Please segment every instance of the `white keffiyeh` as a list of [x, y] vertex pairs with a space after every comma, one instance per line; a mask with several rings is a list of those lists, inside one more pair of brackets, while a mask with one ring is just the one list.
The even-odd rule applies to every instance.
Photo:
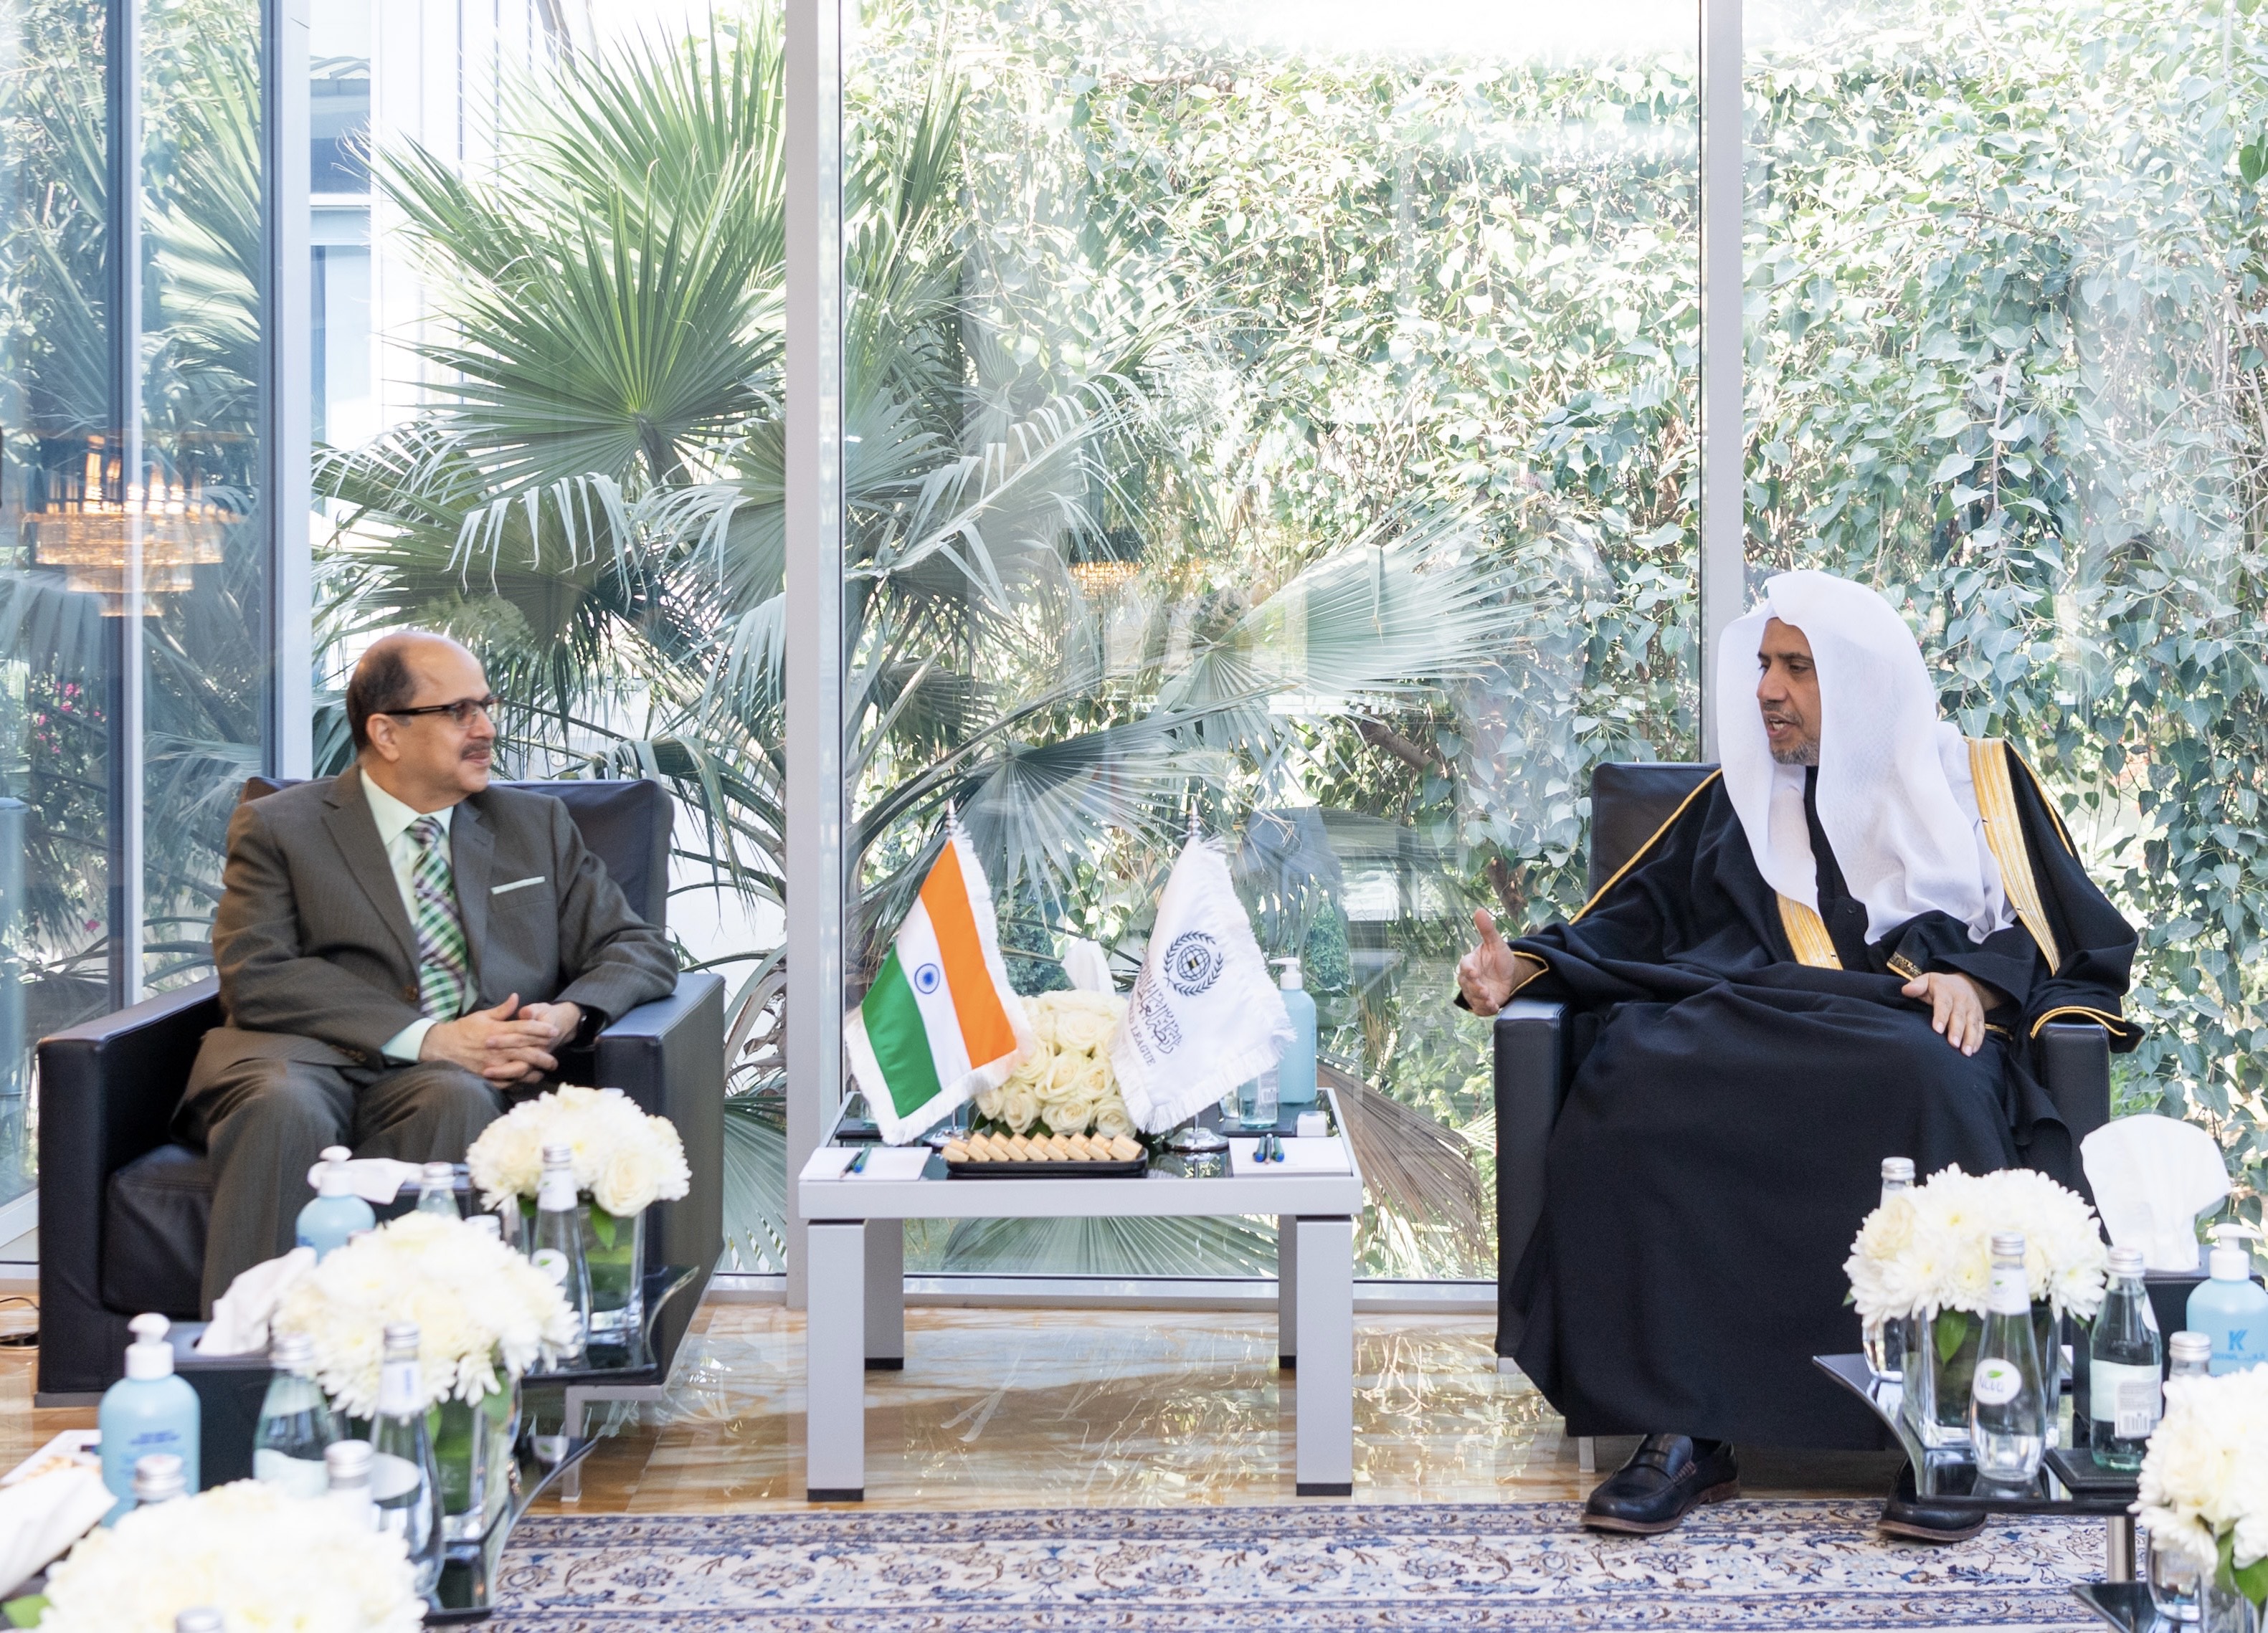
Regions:
[[1756, 695], [1758, 650], [1767, 621], [1774, 617], [1804, 633], [1812, 649], [1820, 689], [1817, 814], [1850, 892], [1868, 908], [1869, 938], [1879, 938], [1924, 911], [1940, 910], [1964, 923], [1977, 941], [2014, 923], [1977, 811], [1966, 744], [1956, 727], [1939, 718], [1935, 693], [1911, 630], [1888, 601], [1871, 589], [1824, 572], [1803, 570], [1768, 579], [1759, 606], [1728, 626], [1719, 651], [1719, 725], [1725, 783], [1764, 879], [1779, 894], [1816, 909], [1817, 881], [1803, 807], [1804, 768], [1775, 763]]

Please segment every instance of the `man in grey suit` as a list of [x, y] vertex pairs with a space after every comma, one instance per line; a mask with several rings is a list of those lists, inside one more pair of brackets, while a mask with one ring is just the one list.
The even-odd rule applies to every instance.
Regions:
[[440, 636], [405, 631], [373, 644], [351, 676], [345, 705], [358, 763], [336, 777], [301, 784], [239, 805], [232, 819], [213, 944], [226, 1023], [204, 1037], [176, 1122], [180, 1138], [208, 1150], [215, 1182], [202, 1291], [206, 1311], [243, 1269], [290, 1250], [308, 1171], [328, 1144], [409, 1161], [460, 1160], [472, 1138], [504, 1109], [504, 1088], [537, 1083], [557, 1068], [556, 1051], [674, 988], [676, 963], [662, 933], [636, 916], [557, 799], [490, 785], [496, 701], [473, 654]]

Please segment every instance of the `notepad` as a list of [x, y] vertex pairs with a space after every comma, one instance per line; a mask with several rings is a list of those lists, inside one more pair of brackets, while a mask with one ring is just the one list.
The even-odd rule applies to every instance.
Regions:
[[869, 1146], [867, 1159], [859, 1172], [844, 1172], [842, 1177], [847, 1181], [908, 1181], [920, 1180], [932, 1153], [927, 1145], [917, 1144], [909, 1147]]
[[1262, 1163], [1257, 1160], [1259, 1140], [1233, 1138], [1230, 1142], [1231, 1173], [1237, 1177], [1262, 1177], [1298, 1174], [1344, 1173], [1351, 1172], [1344, 1144], [1341, 1139], [1328, 1136], [1317, 1138], [1296, 1137], [1280, 1140], [1284, 1160]]

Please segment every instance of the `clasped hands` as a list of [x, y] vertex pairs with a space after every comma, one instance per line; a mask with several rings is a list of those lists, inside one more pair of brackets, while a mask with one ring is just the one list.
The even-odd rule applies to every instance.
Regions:
[[[1985, 1013], [2001, 995], [1964, 974], [1940, 972], [1921, 975], [1901, 988], [1904, 996], [1931, 1004], [1933, 1029], [1968, 1056], [1977, 1053], [1987, 1037]], [[1456, 974], [1459, 989], [1471, 1011], [1488, 1017], [1498, 1013], [1521, 983], [1516, 958], [1487, 909], [1478, 909], [1473, 916], [1480, 943], [1459, 962]]]
[[533, 1082], [558, 1068], [553, 1051], [576, 1033], [583, 1021], [579, 1006], [571, 1002], [520, 1004], [515, 993], [497, 1005], [429, 1027], [418, 1055], [421, 1060], [446, 1060], [464, 1067], [500, 1085]]

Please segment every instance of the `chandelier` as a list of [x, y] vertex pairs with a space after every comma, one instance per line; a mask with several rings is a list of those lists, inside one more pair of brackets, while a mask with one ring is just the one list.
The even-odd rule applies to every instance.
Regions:
[[103, 453], [102, 438], [91, 438], [81, 482], [51, 485], [40, 508], [24, 518], [34, 565], [63, 568], [68, 590], [100, 596], [103, 616], [124, 616], [134, 592], [139, 590], [144, 616], [157, 612], [157, 598], [190, 589], [193, 567], [221, 563], [225, 527], [239, 519], [235, 512], [204, 497], [200, 482], [166, 482], [160, 467], [151, 466], [144, 483], [121, 482], [121, 460]]

